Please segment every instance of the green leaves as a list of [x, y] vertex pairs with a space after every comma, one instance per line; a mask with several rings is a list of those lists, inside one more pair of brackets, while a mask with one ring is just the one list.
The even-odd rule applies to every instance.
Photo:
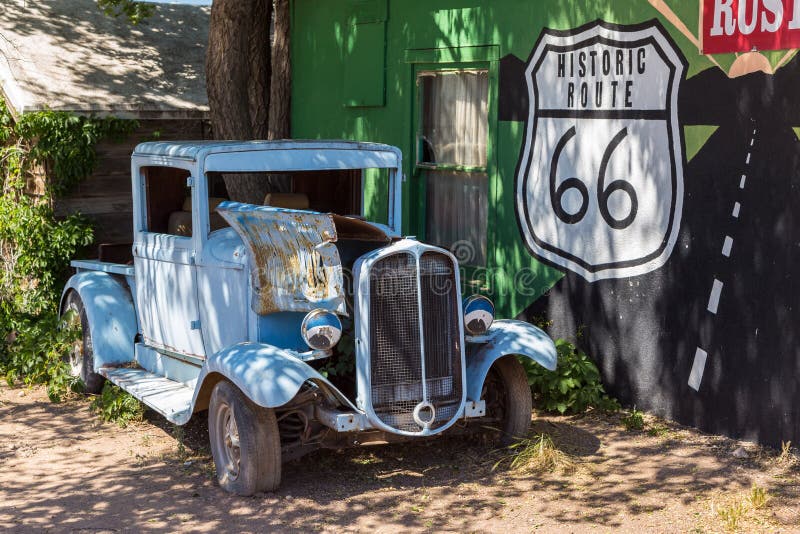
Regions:
[[78, 214], [57, 221], [50, 206], [23, 195], [3, 194], [0, 198], [0, 247], [5, 265], [0, 275], [0, 297], [5, 305], [9, 306], [7, 312], [35, 315], [46, 310], [53, 311], [60, 294], [60, 289], [69, 267], [69, 261], [79, 249], [91, 243], [93, 232], [87, 220]]
[[630, 413], [622, 418], [621, 421], [623, 425], [629, 431], [639, 430], [643, 430], [645, 425], [643, 414], [641, 411], [636, 410], [635, 405]]
[[342, 317], [343, 330], [341, 338], [339, 342], [335, 347], [333, 356], [318, 370], [325, 378], [346, 376], [352, 374], [355, 370], [355, 344], [353, 334], [352, 320], [346, 317]]
[[9, 385], [20, 379], [25, 385], [47, 383], [47, 392], [51, 401], [60, 402], [69, 393], [82, 391], [82, 384], [78, 378], [70, 375], [67, 358], [75, 343], [80, 342], [81, 336], [80, 328], [75, 328], [73, 321], [62, 321], [55, 312], [48, 312], [36, 317], [12, 318], [6, 328], [10, 328], [12, 333], [6, 336], [0, 351], [0, 373]]
[[[4, 313], [0, 317], [0, 332], [9, 330], [7, 316], [16, 314], [31, 315], [54, 310], [62, 283], [68, 272], [68, 263], [78, 250], [92, 242], [92, 232], [88, 220], [77, 214], [57, 219], [52, 208], [54, 198], [64, 194], [92, 171], [96, 162], [95, 144], [104, 137], [118, 140], [132, 132], [138, 126], [135, 121], [106, 118], [79, 117], [71, 113], [47, 111], [25, 114], [15, 123], [4, 102], [0, 98], [0, 177], [2, 184], [0, 191], [0, 258], [3, 268], [0, 272], [0, 304]], [[44, 195], [36, 196], [29, 189], [39, 179], [44, 179]]]
[[558, 358], [558, 363], [556, 371], [549, 371], [529, 359], [523, 359], [534, 398], [544, 410], [563, 414], [568, 413], [581, 413], [591, 407], [607, 411], [615, 411], [619, 409], [619, 404], [605, 393], [596, 364], [585, 353], [566, 340], [560, 339], [555, 342]]
[[106, 382], [100, 395], [94, 398], [90, 405], [90, 410], [100, 416], [104, 421], [117, 423], [120, 427], [124, 427], [133, 421], [141, 421], [144, 414], [144, 406], [135, 398], [120, 388], [108, 382]]
[[132, 133], [138, 126], [137, 121], [119, 119], [111, 117], [104, 118], [80, 117], [68, 112], [45, 111], [23, 115], [14, 129], [14, 136], [25, 142], [29, 149], [29, 157], [38, 162], [46, 162], [48, 166], [48, 187], [55, 196], [63, 195], [81, 180], [92, 172], [96, 162], [95, 145], [102, 139], [108, 138], [117, 141]]
[[6, 105], [4, 100], [0, 97], [0, 143], [5, 143], [10, 138], [13, 127], [13, 119]]
[[[0, 97], [0, 242], [0, 377], [10, 383], [20, 380], [27, 385], [45, 383], [51, 400], [57, 402], [70, 392], [82, 389], [80, 381], [70, 375], [65, 359], [74, 341], [74, 331], [59, 327], [58, 303], [62, 286], [69, 273], [69, 262], [79, 250], [93, 242], [92, 230], [88, 220], [78, 214], [56, 218], [52, 207], [55, 198], [65, 193], [93, 170], [96, 162], [95, 144], [103, 138], [120, 139], [137, 128], [137, 122], [112, 118], [79, 117], [70, 113], [49, 111], [23, 114], [16, 123]], [[33, 194], [37, 180], [43, 180], [45, 188]]]
[[155, 5], [129, 0], [97, 0], [98, 7], [108, 16], [117, 18], [123, 16], [132, 24], [135, 25], [145, 21], [155, 12]]

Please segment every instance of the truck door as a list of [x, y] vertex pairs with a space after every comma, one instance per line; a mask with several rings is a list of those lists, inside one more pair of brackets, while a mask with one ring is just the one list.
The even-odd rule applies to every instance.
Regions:
[[137, 225], [133, 250], [136, 279], [137, 312], [145, 343], [155, 348], [183, 354], [204, 357], [205, 353], [200, 326], [200, 319], [197, 296], [197, 275], [192, 231], [191, 188], [186, 184], [190, 174], [188, 170], [155, 166], [141, 168], [141, 186], [133, 202], [141, 219]]

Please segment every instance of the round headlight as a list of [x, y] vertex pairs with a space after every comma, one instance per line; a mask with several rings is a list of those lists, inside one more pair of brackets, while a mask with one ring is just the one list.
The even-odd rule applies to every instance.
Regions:
[[465, 300], [463, 308], [465, 329], [469, 335], [483, 335], [488, 331], [494, 319], [495, 311], [493, 303], [486, 297], [479, 295], [474, 295], [469, 297]]
[[327, 310], [317, 309], [308, 313], [303, 320], [301, 327], [301, 334], [305, 342], [311, 349], [318, 350], [326, 350], [330, 349], [337, 344], [341, 337], [342, 331], [342, 325], [340, 320], [337, 315]]

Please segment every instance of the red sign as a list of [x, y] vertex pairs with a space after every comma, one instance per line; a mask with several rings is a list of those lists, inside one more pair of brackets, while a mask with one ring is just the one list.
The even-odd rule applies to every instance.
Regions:
[[702, 11], [702, 53], [712, 54], [758, 50], [771, 50], [800, 48], [800, 0], [703, 0]]

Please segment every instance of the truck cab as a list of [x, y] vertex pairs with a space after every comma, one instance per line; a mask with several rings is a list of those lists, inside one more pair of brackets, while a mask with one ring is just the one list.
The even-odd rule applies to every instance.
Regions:
[[[241, 496], [278, 488], [282, 463], [319, 447], [334, 448], [412, 439], [463, 430], [471, 420], [494, 426], [503, 442], [525, 435], [530, 424], [531, 398], [520, 358], [528, 358], [551, 370], [557, 365], [553, 342], [539, 329], [521, 321], [495, 320], [493, 303], [484, 295], [462, 296], [459, 265], [450, 251], [401, 236], [402, 157], [398, 148], [378, 144], [336, 141], [276, 141], [268, 142], [156, 142], [139, 144], [132, 157], [133, 243], [101, 247], [99, 259], [71, 262], [76, 271], [64, 289], [61, 308], [80, 320], [84, 339], [70, 356], [72, 370], [82, 378], [88, 392], [98, 393], [108, 379], [175, 424], [182, 425], [199, 412], [207, 412], [210, 442], [220, 486]], [[230, 201], [226, 185], [240, 177], [281, 185], [256, 204]]]

